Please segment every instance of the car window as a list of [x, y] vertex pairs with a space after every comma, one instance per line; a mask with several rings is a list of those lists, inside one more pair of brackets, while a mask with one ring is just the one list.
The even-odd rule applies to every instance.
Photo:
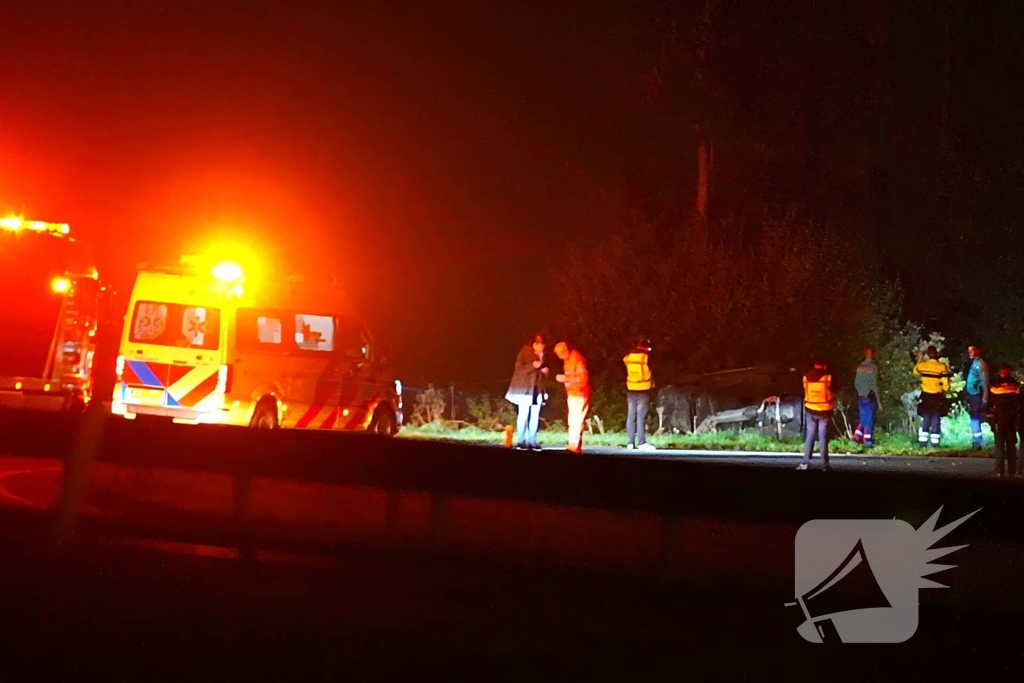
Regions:
[[236, 323], [237, 345], [240, 351], [256, 351], [274, 353], [284, 353], [294, 348], [288, 336], [288, 327], [291, 323], [292, 317], [283, 312], [263, 309], [238, 309], [236, 316]]

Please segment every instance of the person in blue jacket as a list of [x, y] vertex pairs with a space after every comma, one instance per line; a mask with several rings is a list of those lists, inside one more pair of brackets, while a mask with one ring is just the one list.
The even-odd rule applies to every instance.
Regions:
[[987, 409], [989, 400], [989, 371], [987, 363], [981, 358], [982, 350], [979, 345], [970, 345], [968, 349], [970, 361], [965, 390], [972, 432], [973, 450], [982, 450], [982, 427], [983, 415]]

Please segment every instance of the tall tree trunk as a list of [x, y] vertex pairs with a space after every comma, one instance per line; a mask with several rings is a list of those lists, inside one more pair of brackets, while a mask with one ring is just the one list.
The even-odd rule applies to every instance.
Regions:
[[[707, 212], [709, 175], [711, 167], [711, 152], [710, 143], [702, 134], [698, 142], [697, 152], [698, 174], [696, 197], [696, 232], [694, 236], [697, 246], [702, 250], [707, 247], [709, 235], [708, 228]], [[702, 129], [699, 134], [704, 133]]]
[[[713, 165], [713, 149], [708, 131], [706, 109], [701, 114], [695, 127], [697, 146], [698, 176], [696, 197], [695, 234], [696, 245], [702, 252], [709, 246], [709, 234], [707, 213], [710, 171]], [[697, 31], [697, 61], [695, 74], [699, 92], [707, 93], [706, 73], [707, 67], [707, 57], [711, 44], [711, 30], [712, 18], [718, 0], [705, 0]]]
[[939, 34], [941, 55], [940, 57], [939, 82], [938, 86], [940, 105], [938, 128], [938, 142], [943, 162], [948, 164], [950, 157], [950, 114], [949, 109], [951, 98], [951, 76], [952, 48], [950, 18], [951, 7], [947, 1], [940, 5]]

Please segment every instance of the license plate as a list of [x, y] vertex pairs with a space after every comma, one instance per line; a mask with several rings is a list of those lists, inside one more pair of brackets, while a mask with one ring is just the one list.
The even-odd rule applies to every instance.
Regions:
[[129, 395], [132, 400], [140, 403], [156, 405], [162, 405], [164, 398], [164, 391], [157, 389], [151, 389], [131, 388]]

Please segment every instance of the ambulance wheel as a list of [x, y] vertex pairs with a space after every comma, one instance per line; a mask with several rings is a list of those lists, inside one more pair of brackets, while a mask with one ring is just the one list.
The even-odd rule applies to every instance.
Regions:
[[273, 400], [262, 400], [258, 404], [249, 427], [260, 429], [274, 429], [278, 428], [278, 419], [276, 407]]
[[372, 433], [387, 436], [394, 436], [397, 432], [396, 418], [390, 409], [382, 406], [376, 409], [372, 419], [368, 430]]
[[74, 413], [84, 413], [87, 406], [87, 404], [82, 393], [80, 392], [75, 392], [67, 395], [65, 399], [64, 410]]

